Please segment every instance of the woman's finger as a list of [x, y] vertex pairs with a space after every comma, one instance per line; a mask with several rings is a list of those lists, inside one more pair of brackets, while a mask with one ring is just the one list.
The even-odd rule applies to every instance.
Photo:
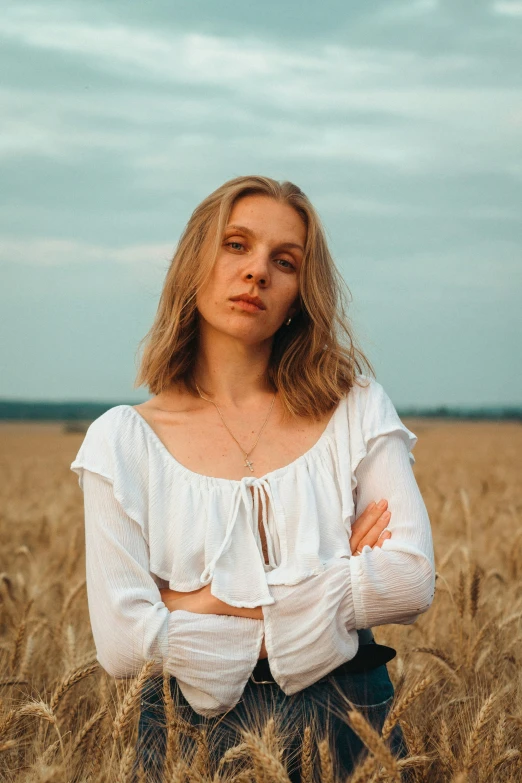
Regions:
[[[386, 513], [388, 502], [385, 500], [378, 504], [370, 504], [355, 522], [352, 526], [352, 534], [350, 539], [350, 543], [353, 551], [358, 548], [360, 543], [376, 524], [380, 522], [383, 514]], [[387, 520], [379, 530], [386, 526]]]
[[391, 531], [386, 530], [383, 533], [378, 539], [375, 545], [375, 546], [382, 547], [382, 543], [386, 540], [390, 538], [392, 534]]
[[367, 534], [360, 541], [357, 548], [361, 550], [364, 545], [368, 544], [371, 548], [376, 544], [381, 534], [386, 528], [390, 521], [391, 517], [391, 511], [386, 511]]
[[[376, 545], [378, 547], [382, 547], [384, 540], [391, 538], [392, 532], [386, 529], [379, 537], [374, 545], [370, 545], [373, 549]], [[362, 542], [359, 547], [358, 546], [359, 551], [354, 551], [352, 556], [358, 556], [362, 551], [363, 546], [365, 546], [367, 542]]]

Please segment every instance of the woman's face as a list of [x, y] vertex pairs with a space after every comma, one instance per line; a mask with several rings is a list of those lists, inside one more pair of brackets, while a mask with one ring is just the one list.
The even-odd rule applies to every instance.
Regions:
[[[230, 335], [250, 344], [258, 343], [271, 338], [284, 321], [296, 312], [299, 289], [299, 274], [304, 252], [306, 227], [300, 215], [289, 205], [280, 203], [270, 197], [255, 194], [242, 197], [233, 207], [211, 275], [205, 286], [197, 292], [196, 302], [200, 317], [200, 328], [208, 333], [213, 330]], [[244, 294], [259, 298], [264, 308], [248, 308], [232, 298]]]

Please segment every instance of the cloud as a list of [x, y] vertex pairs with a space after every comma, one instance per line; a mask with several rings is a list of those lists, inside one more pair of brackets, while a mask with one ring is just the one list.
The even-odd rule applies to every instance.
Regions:
[[[522, 99], [520, 87], [480, 86], [481, 58], [464, 52], [439, 54], [311, 41], [277, 43], [252, 36], [219, 36], [119, 23], [86, 8], [81, 19], [74, 17], [74, 7], [12, 6], [1, 21], [0, 34], [6, 41], [67, 57], [71, 71], [87, 63], [92, 74], [88, 92], [75, 89], [4, 89], [0, 94], [6, 124], [0, 144], [0, 157], [35, 155], [71, 162], [86, 154], [106, 154], [122, 159], [131, 171], [138, 172], [145, 187], [153, 187], [158, 175], [172, 177], [206, 159], [233, 154], [240, 165], [242, 159], [278, 162], [323, 161], [341, 164], [353, 162], [409, 174], [437, 172], [444, 166], [454, 172], [493, 168], [509, 171], [519, 150], [518, 129], [512, 120], [514, 108]], [[119, 88], [107, 89], [103, 74], [117, 75]], [[402, 8], [433, 11], [433, 3], [413, 3]], [[491, 149], [498, 150], [498, 160], [491, 161]]]
[[433, 13], [439, 9], [439, 4], [438, 0], [413, 0], [412, 2], [402, 3], [394, 2], [380, 8], [372, 17], [372, 21], [381, 22], [400, 22], [404, 20], [413, 19], [420, 16]]
[[166, 243], [135, 244], [116, 248], [103, 245], [90, 244], [77, 241], [48, 238], [21, 239], [0, 237], [0, 264], [16, 264], [22, 266], [33, 266], [52, 267], [99, 263], [111, 263], [131, 266], [139, 264], [163, 264], [166, 268], [174, 252], [174, 247]]
[[522, 2], [495, 2], [492, 6], [492, 10], [497, 14], [502, 16], [517, 17], [522, 17]]

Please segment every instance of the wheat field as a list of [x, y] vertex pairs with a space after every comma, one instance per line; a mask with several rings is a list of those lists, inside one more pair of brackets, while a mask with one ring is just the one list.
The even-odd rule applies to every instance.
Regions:
[[[414, 471], [429, 512], [434, 536], [437, 576], [435, 597], [431, 609], [410, 626], [391, 625], [374, 628], [376, 641], [393, 646], [398, 654], [387, 666], [396, 690], [393, 705], [381, 734], [376, 733], [360, 713], [346, 705], [346, 719], [369, 750], [348, 781], [450, 781], [454, 783], [522, 780], [522, 427], [516, 422], [448, 422], [405, 418], [405, 424], [419, 436]], [[76, 476], [68, 469], [84, 436], [67, 431], [60, 423], [0, 423], [0, 614], [0, 781], [84, 781], [131, 781], [141, 688], [151, 668], [146, 664], [138, 677], [116, 682], [99, 667], [90, 630], [84, 575], [83, 498]], [[208, 737], [181, 723], [167, 697], [168, 736], [166, 780], [202, 783], [211, 780], [264, 783], [289, 781], [282, 757], [283, 741], [270, 714], [243, 736], [243, 742], [227, 753], [212, 776], [208, 761]], [[321, 783], [336, 783], [329, 743], [309, 727], [302, 740], [302, 781], [312, 781], [312, 758], [317, 760]], [[410, 754], [399, 761], [388, 751], [387, 740], [396, 721], [400, 722]], [[183, 739], [192, 732], [194, 741], [189, 748]]]

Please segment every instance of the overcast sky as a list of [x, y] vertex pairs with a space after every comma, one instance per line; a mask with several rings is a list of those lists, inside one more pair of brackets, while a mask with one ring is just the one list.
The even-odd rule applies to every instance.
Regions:
[[21, 2], [3, 3], [0, 21], [0, 175], [1, 179], [0, 254], [2, 330], [0, 348], [0, 397], [13, 399], [139, 401], [149, 396], [146, 390], [133, 390], [139, 341], [152, 324], [165, 273], [180, 234], [196, 204], [224, 181], [247, 173], [295, 181], [315, 204], [326, 227], [331, 249], [352, 294], [351, 317], [358, 339], [376, 368], [377, 376], [397, 405], [522, 404], [522, 2], [473, 0], [333, 1], [309, 4], [300, 0], [147, 2]]

